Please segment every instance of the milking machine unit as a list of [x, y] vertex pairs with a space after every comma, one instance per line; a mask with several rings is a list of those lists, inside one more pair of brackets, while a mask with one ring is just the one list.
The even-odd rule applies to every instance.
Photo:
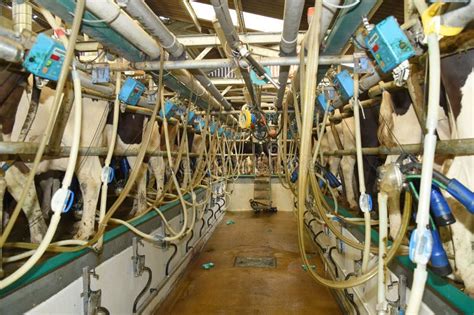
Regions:
[[48, 80], [56, 81], [58, 80], [62, 65], [64, 61], [65, 53], [65, 47], [58, 41], [42, 33], [36, 37], [36, 41], [28, 52], [23, 63], [24, 68], [36, 76]]
[[137, 105], [140, 99], [146, 88], [144, 84], [141, 82], [137, 80], [130, 77], [127, 77], [127, 78], [123, 84], [119, 94], [119, 99], [120, 101], [129, 105], [133, 105], [133, 106]]
[[[446, 276], [452, 273], [452, 269], [449, 263], [447, 255], [443, 247], [438, 229], [455, 223], [456, 221], [446, 200], [441, 191], [441, 189], [449, 193], [463, 205], [469, 212], [474, 213], [474, 193], [455, 179], [450, 179], [434, 169], [433, 175], [432, 186], [430, 198], [430, 224], [428, 232], [423, 237], [425, 244], [423, 253], [417, 253], [413, 250], [416, 248], [416, 230], [413, 231], [410, 240], [410, 250], [409, 254], [411, 259], [424, 259], [430, 262], [431, 270], [439, 276]], [[417, 200], [420, 182], [421, 163], [413, 156], [404, 154], [396, 162], [379, 168], [379, 184], [381, 191], [389, 191], [395, 189], [400, 191], [402, 188], [409, 189]], [[421, 255], [425, 257], [418, 257]]]

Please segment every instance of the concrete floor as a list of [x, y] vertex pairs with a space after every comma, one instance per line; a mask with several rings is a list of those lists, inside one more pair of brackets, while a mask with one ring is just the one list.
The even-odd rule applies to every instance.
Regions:
[[[302, 270], [297, 243], [296, 221], [293, 213], [285, 212], [270, 214], [265, 213], [256, 215], [251, 212], [228, 212], [202, 251], [190, 265], [171, 293], [155, 312], [155, 314], [328, 314], [335, 315], [341, 312], [334, 298], [328, 289], [317, 284]], [[271, 256], [277, 259], [277, 268], [234, 267], [235, 256]], [[212, 261], [216, 266], [209, 270], [202, 269], [201, 264]], [[234, 225], [225, 225], [228, 220], [236, 221]], [[323, 266], [317, 258], [318, 266]]]

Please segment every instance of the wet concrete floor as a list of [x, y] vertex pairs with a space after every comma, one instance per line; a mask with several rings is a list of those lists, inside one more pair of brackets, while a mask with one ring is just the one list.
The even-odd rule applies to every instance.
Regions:
[[[202, 251], [191, 263], [183, 276], [169, 295], [154, 314], [328, 314], [334, 315], [342, 313], [329, 289], [319, 285], [303, 270], [297, 243], [296, 219], [292, 212], [279, 212], [275, 214], [263, 213], [256, 215], [252, 212], [228, 212]], [[276, 257], [276, 268], [248, 267], [234, 267], [235, 257]], [[209, 270], [203, 270], [202, 264], [212, 262], [215, 266]], [[236, 224], [226, 225], [227, 220], [233, 220]], [[322, 266], [317, 257], [317, 265]]]

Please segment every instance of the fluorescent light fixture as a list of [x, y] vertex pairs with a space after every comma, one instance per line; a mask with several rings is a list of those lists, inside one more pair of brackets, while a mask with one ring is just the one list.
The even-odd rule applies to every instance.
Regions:
[[[283, 20], [260, 15], [246, 12], [243, 12], [246, 27], [252, 30], [264, 32], [282, 32], [283, 28]], [[216, 19], [214, 9], [212, 5], [203, 3], [194, 2], [190, 2], [198, 18], [204, 20], [211, 21]], [[237, 12], [233, 9], [229, 9], [232, 21], [234, 26], [238, 26], [237, 17]]]

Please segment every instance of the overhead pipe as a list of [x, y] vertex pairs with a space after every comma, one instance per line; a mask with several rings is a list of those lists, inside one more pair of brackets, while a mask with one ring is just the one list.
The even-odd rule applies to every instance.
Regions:
[[[321, 32], [319, 34], [319, 40], [322, 44], [331, 23], [337, 11], [334, 7], [334, 5], [339, 5], [340, 0], [324, 0], [323, 4], [320, 28]], [[299, 78], [299, 68], [298, 68], [294, 77], [293, 83], [295, 91], [299, 92], [300, 81], [296, 78]], [[289, 106], [293, 104], [293, 93], [292, 89], [288, 89], [287, 96], [286, 98]], [[313, 12], [308, 10], [308, 22], [312, 17]], [[306, 38], [307, 36], [305, 34], [304, 40], [308, 40]], [[323, 65], [321, 62], [318, 64]], [[331, 3], [328, 6], [327, 3]], [[353, 58], [352, 60], [349, 62], [353, 62]]]
[[[284, 22], [280, 45], [280, 57], [296, 56], [296, 52], [298, 33], [305, 2], [304, 0], [285, 0], [284, 15]], [[279, 81], [280, 87], [278, 90], [277, 98], [275, 104], [277, 108], [281, 109], [289, 74], [290, 66], [280, 66], [279, 73]]]
[[107, 22], [111, 27], [130, 41], [134, 45], [153, 59], [160, 57], [160, 48], [156, 41], [127, 14], [121, 10], [121, 8], [112, 0], [86, 0], [86, 8], [99, 18]]
[[0, 36], [0, 60], [4, 60], [8, 62], [17, 63], [18, 63], [22, 62], [24, 54], [24, 50], [21, 44], [20, 44], [16, 41], [8, 37]]
[[[204, 59], [200, 60], [180, 60], [166, 61], [162, 64], [165, 70], [185, 69], [214, 69], [218, 68], [239, 66], [245, 68], [249, 66], [245, 60], [240, 60], [236, 66], [236, 60], [230, 59]], [[138, 70], [151, 71], [160, 69], [160, 63], [157, 61], [142, 61], [144, 62], [122, 63], [113, 63], [107, 64], [101, 63], [97, 63], [90, 65], [85, 65], [85, 69], [90, 69], [103, 67], [107, 65], [111, 71], [121, 71]], [[293, 56], [288, 57], [269, 57], [260, 59], [260, 64], [264, 66], [284, 66], [299, 65], [300, 61], [299, 57]], [[331, 56], [328, 55], [319, 57], [319, 65], [327, 65], [347, 63], [351, 63], [355, 60], [352, 55]]]
[[14, 23], [13, 27], [15, 32], [20, 33], [25, 29], [31, 31], [32, 29], [32, 9], [30, 5], [27, 1], [23, 0], [12, 0], [12, 18]]
[[[81, 30], [95, 39], [112, 52], [123, 57], [132, 62], [143, 61], [147, 57], [142, 50], [138, 49], [132, 41], [136, 41], [139, 37], [131, 31], [136, 30], [140, 34], [147, 33], [132, 19], [121, 10], [115, 13], [125, 15], [130, 27], [128, 28], [121, 24], [114, 24], [116, 28], [109, 26], [104, 19], [101, 20], [102, 13], [97, 16], [89, 11], [85, 11], [84, 18], [87, 22], [82, 25]], [[218, 109], [218, 104], [199, 83], [191, 85], [195, 90], [191, 89], [188, 80], [184, 83], [180, 82], [183, 76], [173, 75], [169, 73], [165, 73], [164, 80], [165, 85], [178, 94], [193, 100], [199, 108], [207, 109], [208, 102], [212, 108]], [[75, 8], [75, 2], [71, 0], [56, 1], [54, 0], [36, 0], [36, 2], [48, 10], [53, 12], [66, 22], [71, 24], [73, 16], [70, 14], [71, 8]], [[152, 40], [154, 49], [159, 46], [153, 38], [147, 34], [146, 42]], [[87, 0], [87, 4], [92, 6], [96, 5], [94, 1]], [[119, 8], [115, 4], [111, 8]], [[105, 9], [110, 11], [110, 6]], [[156, 56], [156, 50], [152, 54]], [[149, 46], [148, 50], [152, 49]]]
[[[119, 2], [131, 16], [138, 20], [144, 27], [151, 34], [158, 40], [166, 51], [177, 60], [187, 60], [188, 58], [185, 47], [179, 42], [174, 34], [164, 25], [160, 19], [143, 0], [120, 0]], [[191, 72], [197, 80], [207, 89], [209, 93], [221, 103], [225, 110], [233, 110], [232, 106], [229, 103], [201, 69], [197, 69]]]
[[[228, 6], [227, 0], [211, 0], [211, 4], [213, 5], [216, 16], [222, 29], [226, 39], [226, 41], [233, 52], [238, 52], [242, 56], [250, 55], [245, 46], [241, 43], [238, 35], [235, 30], [230, 14]], [[242, 77], [246, 84], [247, 89], [250, 95], [253, 106], [259, 107], [259, 103], [250, 77], [249, 71], [245, 70], [241, 71]]]

